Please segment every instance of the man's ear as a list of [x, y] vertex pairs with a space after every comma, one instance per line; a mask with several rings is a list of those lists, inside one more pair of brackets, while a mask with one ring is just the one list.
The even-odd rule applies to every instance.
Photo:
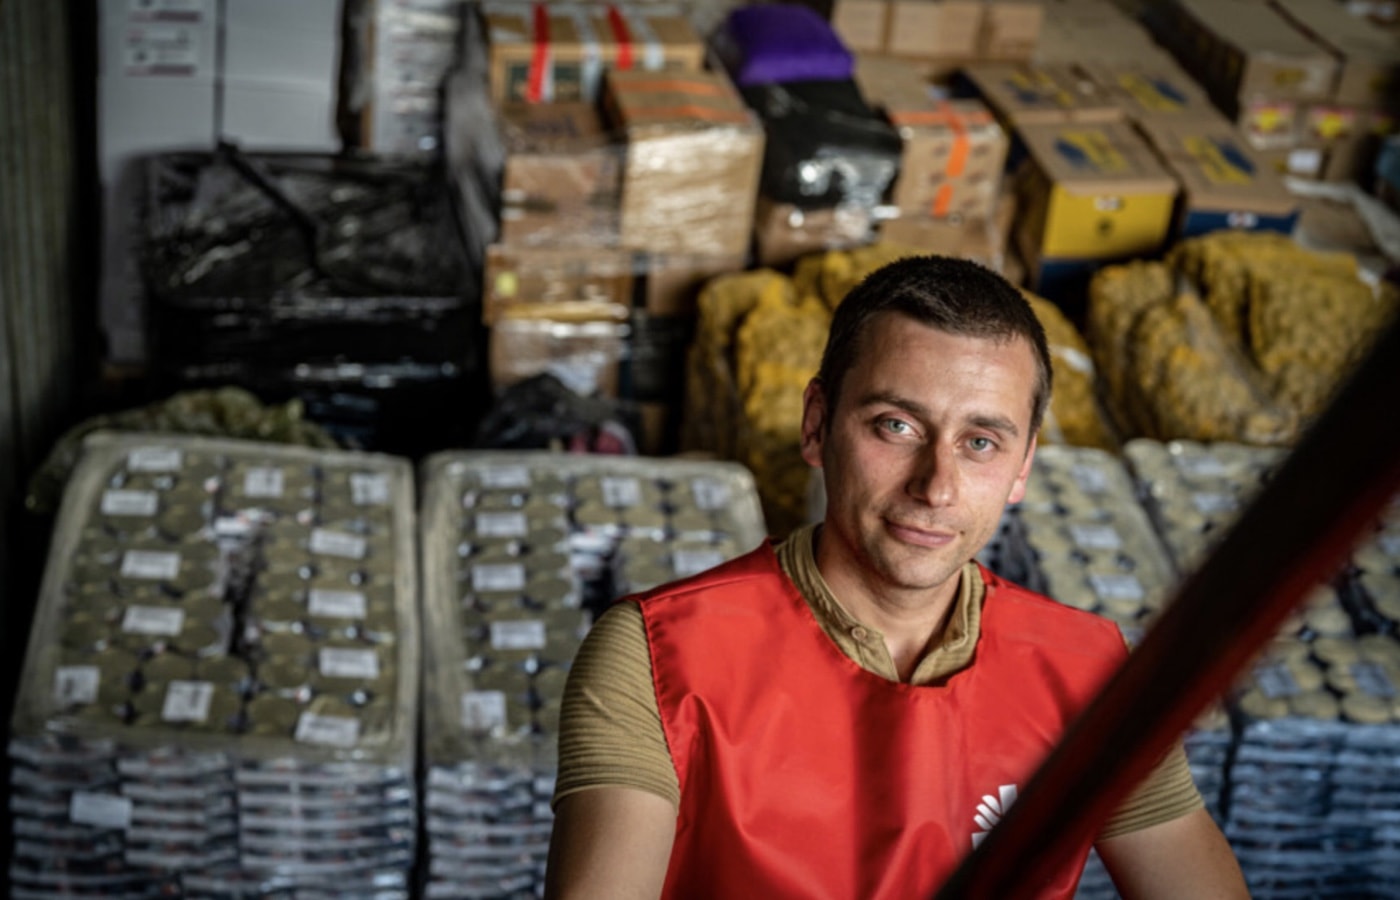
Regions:
[[1025, 459], [1014, 483], [1008, 499], [1008, 503], [1016, 503], [1023, 499], [1028, 479], [1032, 469], [1033, 460], [1038, 443], [1038, 435], [1033, 435], [1029, 443]]
[[803, 397], [803, 411], [801, 429], [801, 450], [803, 459], [811, 466], [818, 468], [822, 467], [822, 450], [829, 423], [827, 418], [829, 414], [824, 387], [818, 378], [813, 378], [806, 387]]

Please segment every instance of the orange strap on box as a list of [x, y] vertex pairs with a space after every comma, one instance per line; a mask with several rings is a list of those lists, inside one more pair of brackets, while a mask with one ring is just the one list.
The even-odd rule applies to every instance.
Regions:
[[608, 18], [615, 41], [618, 46], [616, 65], [617, 69], [624, 71], [631, 69], [633, 65], [633, 59], [630, 30], [623, 16], [614, 4], [608, 4], [607, 9]]
[[942, 218], [947, 216], [951, 205], [953, 190], [951, 183], [945, 182], [940, 186], [935, 194], [931, 210], [931, 214], [937, 218]]
[[657, 120], [670, 121], [680, 119], [696, 119], [716, 123], [727, 123], [744, 124], [749, 121], [748, 114], [742, 110], [717, 108], [692, 104], [681, 104], [671, 106], [645, 107], [639, 108], [631, 107], [626, 110], [626, 117], [630, 125], [647, 120]]
[[549, 64], [550, 26], [546, 4], [537, 2], [533, 6], [533, 52], [528, 77], [526, 98], [529, 102], [536, 103], [544, 99], [544, 87]]

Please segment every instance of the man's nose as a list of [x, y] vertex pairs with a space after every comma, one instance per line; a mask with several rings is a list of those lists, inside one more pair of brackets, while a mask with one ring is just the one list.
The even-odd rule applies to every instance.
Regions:
[[915, 499], [933, 506], [947, 506], [956, 502], [958, 492], [956, 463], [954, 450], [940, 442], [932, 445], [920, 454], [906, 486], [906, 492]]

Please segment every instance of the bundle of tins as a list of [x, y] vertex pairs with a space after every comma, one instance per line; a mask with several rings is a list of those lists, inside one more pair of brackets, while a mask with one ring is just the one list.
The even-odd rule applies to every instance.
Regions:
[[9, 747], [15, 774], [13, 884], [27, 896], [102, 895], [248, 897], [295, 889], [351, 897], [406, 897], [415, 841], [414, 784], [417, 653], [411, 469], [388, 457], [190, 437], [102, 433], [92, 437], [64, 495], [30, 638]]
[[1102, 270], [1091, 282], [1086, 334], [1105, 387], [1106, 399], [1121, 431], [1129, 436], [1272, 445], [1289, 445], [1306, 423], [1323, 409], [1337, 386], [1398, 308], [1394, 298], [1375, 291], [1359, 278], [1354, 256], [1307, 252], [1282, 235], [1230, 231], [1180, 242], [1162, 262], [1135, 262]]
[[[696, 335], [689, 354], [686, 378], [686, 422], [681, 445], [744, 463], [756, 474], [769, 523], [775, 534], [785, 533], [808, 518], [809, 474], [799, 449], [803, 391], [819, 366], [833, 310], [858, 282], [878, 267], [921, 251], [884, 241], [867, 247], [806, 255], [799, 259], [790, 278], [768, 268], [711, 279], [700, 294]], [[1115, 437], [1097, 402], [1094, 367], [1087, 345], [1060, 311], [1040, 298], [1028, 297], [1050, 340], [1056, 388], [1040, 442], [1114, 448]]]
[[[1137, 645], [1170, 596], [1177, 573], [1137, 496], [1135, 483], [1120, 459], [1098, 448], [1049, 446], [1039, 449], [1024, 499], [1012, 509], [1013, 526], [997, 570], [1064, 604], [1095, 613], [1116, 623], [1130, 645]], [[1187, 758], [1208, 810], [1220, 821], [1225, 768], [1231, 737], [1227, 718], [1221, 707], [1215, 705], [1199, 718], [1185, 738]], [[1087, 868], [1079, 889], [1083, 897], [1114, 897], [1113, 886], [1102, 866], [1096, 863]]]
[[[1395, 699], [1400, 681], [1400, 648], [1391, 635], [1374, 633], [1376, 621], [1348, 574], [1372, 562], [1375, 540], [1358, 549], [1355, 564], [1331, 583], [1320, 585], [1294, 614], [1231, 695], [1230, 702], [1243, 726], [1229, 791], [1226, 831], [1239, 855], [1255, 896], [1298, 896], [1297, 887], [1306, 892], [1366, 893], [1374, 883], [1395, 883], [1397, 855], [1390, 822], [1395, 816], [1393, 759], [1400, 737]], [[1180, 567], [1192, 568], [1223, 534], [1283, 458], [1283, 450], [1233, 444], [1133, 440], [1123, 448], [1151, 515]], [[1382, 524], [1377, 541], [1389, 533]]]
[[567, 672], [591, 620], [616, 598], [708, 569], [755, 547], [766, 534], [752, 476], [734, 463], [523, 453], [452, 452], [432, 457], [424, 464], [425, 504], [422, 526], [428, 671], [425, 696], [426, 819], [429, 863], [427, 897], [535, 897], [542, 884], [552, 819], [549, 803], [553, 789], [558, 718]]

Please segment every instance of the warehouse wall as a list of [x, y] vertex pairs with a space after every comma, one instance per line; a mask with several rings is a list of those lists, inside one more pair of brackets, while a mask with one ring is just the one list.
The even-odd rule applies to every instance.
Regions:
[[81, 169], [78, 165], [70, 4], [51, 0], [0, 0], [0, 619], [3, 623], [3, 685], [8, 708], [20, 643], [32, 604], [32, 582], [37, 579], [38, 562], [33, 557], [43, 546], [42, 530], [23, 512], [22, 499], [25, 480], [71, 415], [79, 377], [91, 363], [79, 359], [77, 323], [81, 321], [75, 287], [84, 278], [74, 247], [77, 236], [76, 200]]

